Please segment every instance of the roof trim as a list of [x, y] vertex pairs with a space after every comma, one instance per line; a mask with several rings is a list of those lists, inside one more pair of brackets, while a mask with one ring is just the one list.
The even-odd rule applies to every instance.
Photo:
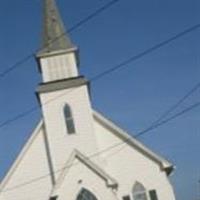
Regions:
[[37, 59], [38, 58], [43, 58], [55, 56], [60, 55], [71, 53], [76, 52], [78, 51], [78, 47], [76, 46], [74, 46], [68, 49], [64, 49], [58, 50], [51, 52], [40, 52], [35, 55]]
[[10, 179], [15, 171], [19, 165], [21, 161], [29, 149], [31, 145], [34, 141], [40, 132], [40, 131], [42, 128], [43, 124], [43, 120], [40, 120], [37, 126], [34, 130], [31, 136], [25, 144], [25, 145], [22, 149], [18, 156], [14, 162], [11, 166], [11, 168], [10, 168], [0, 184], [0, 192], [2, 192], [7, 183]]
[[36, 92], [39, 93], [53, 92], [54, 91], [65, 89], [76, 87], [77, 87], [88, 84], [88, 80], [83, 77], [85, 76], [78, 76], [80, 77], [76, 77], [60, 80], [54, 81], [43, 83], [39, 85]]
[[61, 186], [68, 172], [68, 171], [73, 165], [74, 160], [77, 159], [84, 164], [95, 173], [105, 181], [107, 187], [113, 188], [117, 188], [118, 186], [118, 185], [117, 181], [108, 174], [100, 167], [95, 163], [89, 159], [90, 158], [84, 155], [79, 151], [75, 149], [72, 153], [70, 157], [67, 161], [64, 168], [57, 180], [57, 183], [54, 188], [52, 192], [51, 196], [55, 196], [57, 193], [57, 192]]
[[129, 134], [120, 128], [110, 120], [106, 118], [101, 114], [98, 112], [94, 110], [93, 113], [94, 119], [98, 121], [100, 123], [105, 127], [112, 131], [113, 133], [119, 137], [125, 142], [135, 148], [155, 162], [160, 165], [161, 169], [161, 170], [165, 171], [167, 175], [170, 175], [174, 169], [174, 166], [168, 161], [157, 154], [155, 153], [143, 144], [133, 137], [129, 136], [131, 135]]

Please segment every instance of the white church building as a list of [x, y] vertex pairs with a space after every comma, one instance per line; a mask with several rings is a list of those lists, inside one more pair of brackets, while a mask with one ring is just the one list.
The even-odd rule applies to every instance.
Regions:
[[42, 50], [37, 54], [36, 58], [42, 77], [42, 82], [38, 87], [36, 92], [42, 111], [42, 118], [35, 129], [30, 138], [23, 148], [21, 152], [0, 184], [0, 200], [175, 200], [173, 188], [169, 180], [169, 177], [175, 167], [168, 161], [152, 151], [108, 119], [101, 114], [92, 109], [89, 88], [89, 81], [83, 76], [79, 76], [79, 60], [78, 49], [71, 41], [67, 34], [64, 35], [65, 29], [56, 5], [55, 0], [44, 0], [44, 10], [43, 39]]

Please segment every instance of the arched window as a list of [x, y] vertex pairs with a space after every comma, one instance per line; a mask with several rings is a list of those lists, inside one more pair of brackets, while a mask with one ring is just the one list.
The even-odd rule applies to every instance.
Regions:
[[92, 193], [85, 189], [82, 189], [77, 198], [77, 200], [97, 200], [97, 199]]
[[67, 103], [64, 108], [64, 114], [66, 126], [68, 134], [74, 134], [75, 132], [75, 127], [73, 118], [72, 114], [71, 109]]
[[133, 194], [133, 199], [136, 200], [147, 200], [147, 196], [145, 187], [140, 183], [136, 182], [133, 188], [133, 192], [132, 190]]

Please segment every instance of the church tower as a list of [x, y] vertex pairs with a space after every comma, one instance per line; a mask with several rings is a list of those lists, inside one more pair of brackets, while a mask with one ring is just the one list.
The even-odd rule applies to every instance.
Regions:
[[79, 75], [78, 69], [79, 61], [77, 53], [78, 49], [72, 42], [65, 30], [63, 23], [57, 8], [55, 0], [44, 0], [43, 34], [42, 41], [42, 50], [39, 51], [37, 55], [37, 59], [40, 71], [42, 75], [43, 81], [39, 86], [37, 90], [38, 97], [41, 105], [45, 128], [48, 141], [49, 151], [52, 164], [55, 170], [60, 169], [65, 161], [74, 150], [78, 150], [87, 155], [97, 151], [96, 148], [93, 126], [93, 113], [91, 107], [90, 98], [88, 90], [89, 85], [87, 80], [82, 76]]
[[69, 78], [78, 77], [78, 61], [77, 48], [71, 41], [65, 29], [56, 5], [55, 0], [44, 0], [44, 8], [43, 31], [41, 51], [39, 52], [37, 56], [39, 60], [39, 67], [40, 65], [44, 83], [45, 82], [49, 82], [61, 80]]

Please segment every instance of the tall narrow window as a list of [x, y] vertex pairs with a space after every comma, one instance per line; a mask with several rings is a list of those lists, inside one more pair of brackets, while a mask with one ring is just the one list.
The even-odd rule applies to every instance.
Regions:
[[147, 200], [147, 196], [145, 187], [140, 183], [136, 182], [133, 188], [133, 199], [136, 200]]
[[156, 190], [151, 190], [150, 192], [149, 190], [150, 199], [153, 200], [158, 200], [158, 198]]
[[71, 109], [67, 103], [64, 108], [64, 114], [67, 130], [68, 134], [74, 134], [75, 132], [75, 127], [73, 118], [72, 114]]
[[77, 198], [77, 200], [97, 200], [97, 199], [92, 193], [85, 189], [82, 189]]

